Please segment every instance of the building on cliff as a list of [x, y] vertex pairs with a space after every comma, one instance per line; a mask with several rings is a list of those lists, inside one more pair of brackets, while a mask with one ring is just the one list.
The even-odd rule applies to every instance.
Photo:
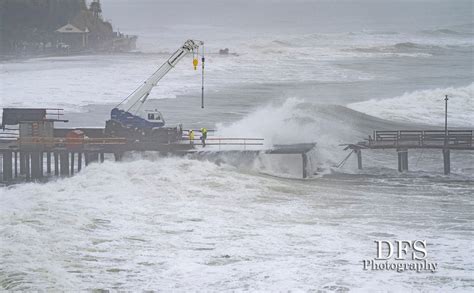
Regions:
[[8, 55], [31, 55], [91, 52], [105, 52], [128, 51], [135, 49], [137, 37], [124, 35], [118, 32], [114, 32], [112, 24], [102, 19], [102, 8], [100, 0], [93, 0], [87, 8], [85, 0], [2, 0], [0, 4], [0, 19], [1, 23], [0, 30], [0, 53]]
[[88, 47], [88, 39], [89, 31], [87, 26], [85, 30], [82, 30], [69, 23], [56, 30], [57, 36], [57, 40], [58, 42], [56, 48], [63, 48], [67, 50], [72, 48], [78, 50], [82, 50]]

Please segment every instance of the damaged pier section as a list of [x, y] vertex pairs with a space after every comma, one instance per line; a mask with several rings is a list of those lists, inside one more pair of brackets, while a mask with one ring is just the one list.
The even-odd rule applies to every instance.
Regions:
[[451, 151], [463, 150], [474, 151], [473, 134], [474, 130], [402, 130], [384, 131], [374, 131], [372, 135], [365, 140], [354, 144], [347, 144], [345, 150], [349, 149], [357, 155], [358, 169], [362, 169], [362, 150], [375, 150], [380, 149], [387, 150], [391, 149], [396, 150], [398, 158], [398, 171], [403, 172], [408, 171], [409, 164], [408, 155], [409, 149], [437, 149], [442, 151], [444, 172], [447, 176], [451, 171], [451, 162], [450, 155]]

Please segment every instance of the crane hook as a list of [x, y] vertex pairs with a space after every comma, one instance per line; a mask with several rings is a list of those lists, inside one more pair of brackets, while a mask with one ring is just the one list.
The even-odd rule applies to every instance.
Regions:
[[198, 57], [198, 53], [194, 53], [196, 52], [193, 50], [193, 64], [194, 70], [197, 70], [198, 62], [199, 64]]

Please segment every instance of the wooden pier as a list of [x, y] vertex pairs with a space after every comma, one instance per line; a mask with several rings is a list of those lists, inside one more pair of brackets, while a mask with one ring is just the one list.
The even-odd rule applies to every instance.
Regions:
[[[80, 171], [86, 166], [93, 162], [104, 162], [106, 157], [112, 157], [117, 161], [121, 160], [125, 152], [135, 151], [140, 152], [150, 151], [162, 154], [184, 155], [204, 149], [198, 138], [191, 143], [186, 136], [179, 140], [167, 143], [158, 143], [152, 140], [148, 141], [131, 141], [124, 138], [112, 138], [104, 136], [104, 129], [94, 128], [81, 128], [79, 129], [54, 129], [54, 137], [0, 137], [0, 152], [2, 156], [1, 183], [9, 183], [27, 180], [41, 180], [51, 176], [69, 176]], [[206, 141], [206, 146], [228, 146], [233, 145], [242, 147], [244, 150], [252, 146], [263, 146], [263, 139], [257, 138], [219, 138], [209, 137]], [[67, 137], [68, 132], [79, 130], [85, 135], [79, 138]]]
[[[98, 128], [86, 128], [70, 129], [60, 128], [54, 130], [54, 137], [16, 137], [0, 138], [0, 149], [2, 164], [0, 183], [7, 184], [28, 181], [44, 181], [54, 176], [64, 177], [71, 176], [78, 172], [91, 163], [96, 162], [102, 163], [107, 158], [112, 158], [116, 161], [121, 161], [125, 152], [142, 152], [147, 151], [156, 152], [163, 155], [181, 155], [194, 154], [195, 157], [206, 156], [210, 153], [221, 154], [237, 152], [247, 153], [251, 152], [257, 155], [261, 152], [272, 154], [301, 154], [304, 179], [308, 176], [308, 159], [307, 154], [316, 144], [279, 145], [267, 150], [262, 150], [263, 138], [236, 138], [208, 137], [204, 148], [198, 138], [191, 142], [188, 137], [184, 136], [178, 141], [166, 143], [158, 143], [154, 141], [131, 141], [124, 138], [116, 138], [104, 137], [104, 129]], [[67, 135], [74, 131], [81, 131], [85, 137], [75, 138]], [[242, 151], [230, 150], [225, 149], [229, 146], [238, 146]], [[252, 150], [251, 147], [257, 147], [261, 150]], [[219, 146], [211, 149], [207, 146]]]
[[362, 170], [362, 150], [387, 149], [393, 149], [397, 151], [398, 159], [398, 170], [401, 172], [408, 171], [408, 149], [437, 149], [442, 150], [444, 170], [444, 174], [450, 174], [451, 167], [450, 152], [457, 150], [465, 150], [474, 151], [473, 134], [473, 130], [402, 130], [388, 131], [384, 131], [375, 131], [366, 140], [353, 144], [347, 144], [345, 150], [350, 149], [357, 155], [358, 168]]

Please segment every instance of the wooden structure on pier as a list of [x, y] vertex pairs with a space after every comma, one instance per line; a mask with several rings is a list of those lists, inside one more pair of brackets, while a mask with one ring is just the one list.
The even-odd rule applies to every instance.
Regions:
[[351, 149], [357, 155], [358, 163], [358, 168], [362, 170], [362, 150], [387, 149], [393, 149], [397, 151], [398, 157], [398, 171], [403, 172], [408, 170], [408, 149], [437, 149], [442, 150], [444, 166], [444, 174], [450, 174], [450, 154], [451, 150], [474, 150], [473, 135], [474, 130], [449, 130], [446, 132], [443, 130], [396, 130], [394, 131], [376, 131], [364, 141], [359, 142], [355, 144], [346, 144], [346, 150]]

